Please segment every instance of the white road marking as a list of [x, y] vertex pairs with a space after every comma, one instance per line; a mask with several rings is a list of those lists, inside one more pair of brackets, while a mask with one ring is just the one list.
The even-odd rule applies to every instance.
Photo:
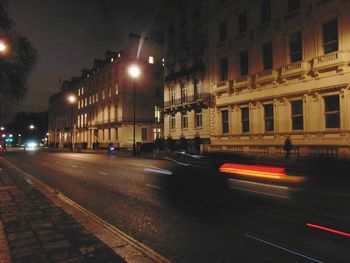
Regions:
[[268, 187], [280, 189], [287, 190], [289, 189], [289, 187], [281, 186], [274, 185], [262, 183], [248, 181], [236, 179], [228, 179], [231, 181], [235, 182], [246, 183], [254, 185], [264, 186], [268, 186]]
[[154, 185], [148, 184], [145, 185], [147, 186], [155, 189], [162, 190], [162, 188]]
[[171, 171], [163, 169], [153, 166], [148, 166], [150, 167], [144, 168], [145, 173], [146, 172], [153, 173], [163, 175], [172, 175], [173, 173]]
[[259, 238], [248, 234], [244, 235], [249, 238], [253, 239], [272, 246], [283, 250], [299, 256], [310, 260], [314, 262], [323, 263], [325, 263], [324, 262], [311, 257], [305, 255], [290, 249], [277, 245], [265, 240]]
[[231, 189], [244, 191], [249, 192], [265, 195], [279, 198], [289, 199], [289, 197], [287, 196], [276, 195], [268, 193], [252, 190], [248, 190], [242, 189], [238, 187], [234, 187], [230, 186], [229, 188]]
[[99, 171], [99, 174], [103, 175], [107, 175], [109, 174], [102, 171]]
[[181, 165], [185, 166], [189, 166], [190, 164], [180, 162], [174, 159], [167, 157], [163, 157], [164, 159], [169, 160]]

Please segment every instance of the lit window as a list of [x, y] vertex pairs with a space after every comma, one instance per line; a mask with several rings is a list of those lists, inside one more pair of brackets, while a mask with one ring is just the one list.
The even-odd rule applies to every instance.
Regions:
[[102, 94], [102, 99], [105, 99], [105, 91], [103, 89]]
[[78, 96], [80, 96], [80, 89], [78, 89]]
[[118, 83], [116, 83], [115, 86], [115, 94], [118, 95], [119, 94], [119, 90]]
[[159, 106], [155, 106], [155, 122], [160, 122], [161, 118], [160, 107]]
[[112, 90], [110, 86], [109, 91], [109, 96], [110, 98], [112, 94]]
[[99, 97], [97, 92], [96, 94], [96, 102], [98, 102]]
[[89, 105], [91, 105], [91, 96], [89, 96]]
[[340, 111], [339, 96], [337, 95], [333, 95], [335, 96], [330, 96], [324, 97], [325, 110], [325, 114], [326, 128], [340, 128]]
[[149, 62], [150, 64], [154, 64], [154, 57], [153, 56], [149, 56]]
[[79, 110], [80, 108], [80, 101], [79, 100], [77, 105]]
[[85, 94], [84, 93], [84, 87], [82, 87], [81, 90], [81, 95]]
[[85, 108], [87, 105], [87, 98], [85, 98]]

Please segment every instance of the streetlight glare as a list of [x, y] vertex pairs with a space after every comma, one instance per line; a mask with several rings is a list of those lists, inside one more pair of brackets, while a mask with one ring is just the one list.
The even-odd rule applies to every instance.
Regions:
[[30, 125], [29, 128], [30, 129], [32, 130], [36, 127], [34, 125]]
[[69, 95], [68, 98], [68, 102], [72, 104], [73, 103], [76, 101], [76, 97], [73, 95]]
[[140, 74], [140, 69], [139, 67], [135, 65], [131, 65], [128, 70], [129, 75], [133, 78], [137, 78]]
[[0, 51], [1, 53], [5, 53], [7, 49], [7, 46], [5, 42], [4, 41], [0, 41]]

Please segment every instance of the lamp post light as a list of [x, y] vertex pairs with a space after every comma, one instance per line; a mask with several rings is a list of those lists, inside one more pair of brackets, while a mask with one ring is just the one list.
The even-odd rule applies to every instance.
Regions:
[[70, 122], [71, 130], [70, 134], [71, 138], [71, 151], [73, 151], [73, 146], [74, 148], [73, 143], [73, 105], [76, 101], [76, 97], [72, 94], [67, 97], [67, 100], [70, 105]]
[[5, 41], [1, 40], [0, 41], [0, 55], [5, 55], [8, 49], [8, 45]]
[[133, 153], [132, 153], [134, 157], [136, 154], [136, 145], [135, 138], [136, 120], [136, 91], [135, 86], [136, 80], [139, 76], [141, 72], [140, 73], [140, 68], [136, 65], [131, 65], [128, 70], [129, 75], [133, 78]]

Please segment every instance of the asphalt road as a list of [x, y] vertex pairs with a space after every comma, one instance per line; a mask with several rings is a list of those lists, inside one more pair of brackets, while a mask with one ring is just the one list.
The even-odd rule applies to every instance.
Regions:
[[307, 222], [348, 233], [350, 232], [350, 194], [345, 187], [340, 189], [337, 185], [327, 188], [324, 182], [318, 184], [307, 184], [296, 187], [262, 184], [255, 182], [245, 182], [236, 178], [227, 178], [217, 173], [216, 167], [210, 166], [208, 159], [203, 162], [195, 160], [168, 158], [170, 159], [135, 158], [125, 155], [110, 156], [104, 154], [32, 152], [9, 152], [2, 155], [20, 168], [41, 180], [97, 215], [174, 262], [316, 262], [350, 262], [350, 237], [307, 226]]

